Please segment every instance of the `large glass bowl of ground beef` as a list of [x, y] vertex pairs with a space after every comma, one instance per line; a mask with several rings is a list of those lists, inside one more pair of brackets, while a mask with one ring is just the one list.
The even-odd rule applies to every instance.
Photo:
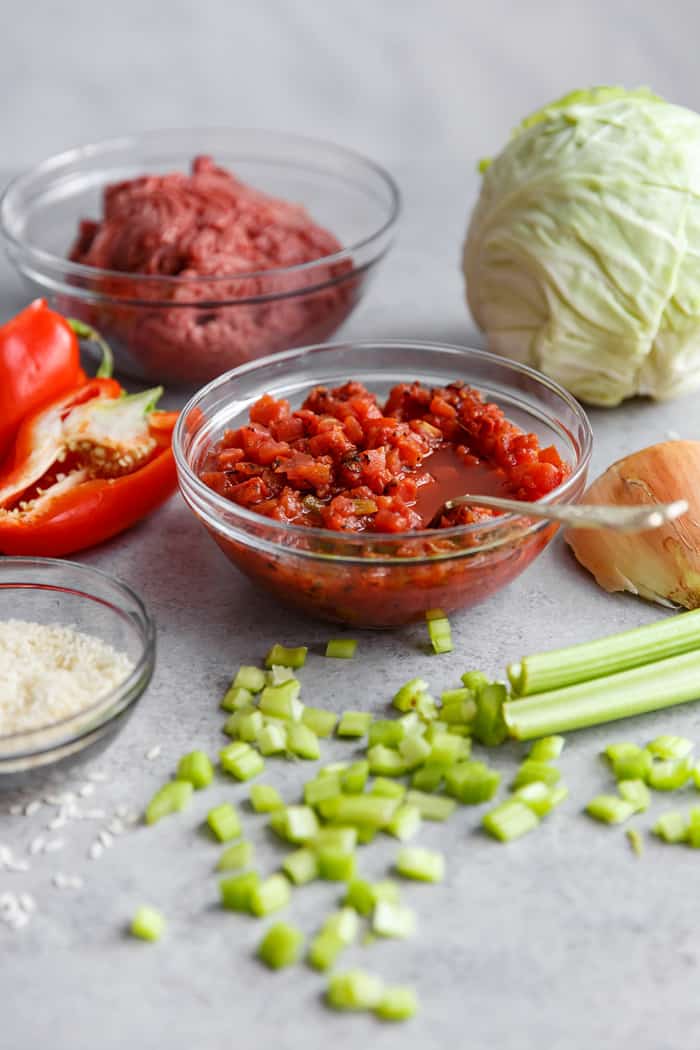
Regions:
[[329, 344], [290, 352], [237, 369], [202, 389], [183, 410], [173, 439], [182, 496], [232, 564], [281, 601], [321, 619], [363, 627], [394, 627], [422, 618], [428, 610], [439, 608], [448, 612], [479, 603], [519, 575], [547, 545], [557, 530], [551, 523], [471, 505], [445, 509], [444, 502], [466, 492], [502, 494], [521, 500], [575, 501], [583, 493], [591, 450], [591, 428], [582, 407], [561, 387], [533, 370], [475, 349], [405, 342]]
[[267, 355], [330, 338], [359, 302], [378, 264], [392, 243], [400, 206], [398, 188], [386, 171], [362, 156], [333, 145], [274, 132], [219, 130], [175, 130], [149, 133], [71, 150], [46, 161], [11, 182], [0, 205], [0, 219], [9, 255], [33, 293], [48, 297], [57, 308], [96, 327], [112, 344], [119, 370], [141, 379], [172, 384], [199, 385], [234, 367]]

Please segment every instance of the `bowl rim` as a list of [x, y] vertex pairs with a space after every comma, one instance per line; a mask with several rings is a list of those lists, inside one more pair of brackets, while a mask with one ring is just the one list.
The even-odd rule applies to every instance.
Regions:
[[[18, 569], [65, 568], [88, 580], [96, 576], [106, 581], [136, 605], [140, 619], [138, 632], [142, 642], [141, 652], [128, 676], [86, 708], [65, 718], [37, 727], [0, 735], [0, 774], [4, 762], [11, 764], [77, 744], [83, 737], [90, 737], [117, 719], [140, 699], [151, 677], [155, 664], [156, 624], [140, 596], [126, 583], [104, 570], [66, 559], [45, 557], [7, 556], [2, 559], [1, 565], [14, 567]], [[40, 583], [0, 582], [0, 590], [41, 587]], [[87, 583], [85, 590], [80, 593], [71, 588], [82, 599], [90, 602], [103, 600], [90, 593]], [[7, 745], [25, 740], [28, 746], [20, 751], [7, 751]], [[86, 719], [99, 710], [103, 710], [103, 717], [85, 724]], [[41, 746], [40, 739], [50, 733], [55, 735], [47, 746]], [[73, 731], [79, 723], [81, 729]]]
[[[125, 282], [152, 283], [165, 288], [197, 287], [201, 284], [208, 286], [229, 283], [233, 281], [271, 278], [308, 273], [317, 267], [333, 265], [344, 262], [390, 233], [397, 223], [402, 210], [402, 194], [396, 181], [385, 167], [358, 151], [323, 139], [268, 129], [216, 126], [206, 126], [198, 128], [188, 127], [146, 130], [132, 135], [119, 136], [78, 145], [51, 155], [12, 178], [0, 196], [0, 232], [15, 249], [53, 270], [59, 268], [64, 276], [95, 280], [109, 278]], [[158, 135], [192, 135], [208, 134], [254, 135], [265, 141], [285, 140], [303, 146], [320, 147], [357, 163], [376, 175], [389, 191], [389, 213], [380, 226], [371, 233], [340, 250], [304, 263], [227, 275], [199, 275], [192, 277], [135, 273], [106, 269], [75, 262], [36, 246], [16, 235], [10, 227], [7, 214], [14, 195], [26, 184], [68, 163], [78, 161], [83, 157], [136, 146], [147, 142]]]
[[[259, 358], [224, 373], [198, 390], [181, 410], [173, 433], [172, 446], [181, 488], [184, 478], [198, 496], [218, 511], [230, 515], [232, 511], [241, 518], [244, 525], [266, 526], [288, 536], [311, 537], [321, 542], [342, 541], [360, 547], [370, 542], [397, 545], [414, 541], [434, 540], [437, 534], [441, 540], [458, 538], [477, 532], [488, 534], [498, 531], [504, 531], [503, 543], [512, 538], [512, 525], [529, 521], [529, 527], [523, 528], [521, 535], [529, 535], [552, 525], [546, 520], [534, 521], [525, 514], [505, 513], [485, 522], [454, 526], [444, 529], [425, 529], [392, 533], [349, 533], [318, 527], [276, 521], [224, 498], [204, 484], [189, 464], [183, 448], [186, 431], [186, 421], [190, 412], [199, 408], [199, 403], [213, 391], [231, 381], [270, 364], [276, 364], [309, 355], [343, 349], [402, 349], [449, 352], [461, 357], [472, 358], [497, 365], [536, 382], [562, 398], [583, 425], [583, 440], [576, 466], [565, 481], [543, 497], [541, 502], [557, 502], [575, 486], [589, 466], [593, 443], [593, 431], [585, 410], [578, 400], [557, 382], [537, 370], [488, 351], [455, 344], [400, 339], [350, 340], [346, 342], [317, 344]], [[400, 562], [405, 565], [406, 559], [389, 555], [384, 559], [372, 559], [373, 564]], [[354, 560], [352, 555], [332, 555], [336, 560], [347, 561]], [[468, 550], [473, 554], [482, 549], [482, 544]], [[266, 540], [276, 546], [284, 546], [273, 540]]]

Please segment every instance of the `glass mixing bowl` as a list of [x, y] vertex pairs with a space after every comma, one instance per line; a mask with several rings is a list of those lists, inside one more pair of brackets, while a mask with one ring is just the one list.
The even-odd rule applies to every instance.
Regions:
[[282, 601], [318, 618], [363, 627], [394, 627], [422, 618], [427, 610], [441, 608], [447, 612], [475, 604], [513, 580], [541, 552], [557, 531], [553, 524], [508, 514], [475, 525], [393, 534], [341, 532], [280, 523], [223, 499], [197, 477], [208, 451], [226, 430], [246, 424], [250, 406], [265, 393], [286, 398], [297, 408], [314, 386], [338, 386], [352, 377], [382, 396], [396, 383], [416, 380], [436, 387], [461, 379], [501, 406], [508, 418], [526, 431], [535, 433], [543, 445], [553, 444], [572, 468], [569, 479], [545, 498], [552, 502], [575, 502], [584, 490], [592, 443], [591, 427], [582, 408], [562, 387], [536, 371], [485, 352], [451, 346], [405, 342], [331, 344], [293, 351], [236, 369], [200, 390], [182, 412], [174, 434], [174, 448], [181, 489], [184, 499], [229, 559], [242, 571]]
[[[194, 129], [157, 131], [76, 148], [47, 159], [9, 184], [0, 205], [0, 223], [9, 256], [33, 294], [45, 296], [62, 312], [92, 324], [112, 343], [119, 370], [145, 380], [188, 385], [201, 384], [248, 360], [329, 338], [359, 302], [377, 265], [391, 246], [400, 209], [399, 190], [390, 175], [374, 162], [338, 146], [291, 135], [258, 130]], [[207, 155], [255, 189], [304, 206], [314, 221], [335, 234], [343, 250], [309, 263], [232, 276], [188, 277], [134, 274], [104, 270], [67, 260], [83, 218], [101, 218], [104, 187], [145, 174], [186, 172], [197, 155]]]
[[123, 726], [150, 682], [155, 664], [155, 626], [141, 600], [128, 586], [98, 570], [62, 559], [6, 557], [0, 559], [0, 621], [11, 619], [65, 626], [98, 638], [129, 657], [134, 666], [127, 678], [89, 707], [66, 719], [38, 728], [0, 736], [0, 788], [21, 786], [30, 778], [96, 755]]

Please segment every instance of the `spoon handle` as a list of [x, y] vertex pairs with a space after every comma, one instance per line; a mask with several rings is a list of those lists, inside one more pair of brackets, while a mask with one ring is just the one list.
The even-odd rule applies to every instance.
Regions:
[[529, 517], [556, 521], [573, 528], [596, 529], [635, 532], [657, 528], [679, 517], [688, 510], [688, 502], [683, 499], [664, 504], [631, 505], [559, 504], [520, 501], [491, 496], [471, 495], [467, 494], [447, 501], [444, 505], [447, 510], [462, 503], [514, 512]]

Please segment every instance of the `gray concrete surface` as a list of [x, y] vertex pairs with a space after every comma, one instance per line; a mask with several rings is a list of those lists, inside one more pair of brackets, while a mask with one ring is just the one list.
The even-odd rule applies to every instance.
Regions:
[[[478, 834], [480, 811], [462, 808], [447, 825], [427, 826], [420, 841], [447, 852], [447, 879], [441, 887], [405, 886], [405, 899], [419, 913], [419, 937], [351, 949], [346, 960], [419, 987], [421, 1016], [406, 1026], [381, 1026], [371, 1018], [330, 1015], [319, 1003], [325, 981], [302, 966], [271, 976], [251, 956], [264, 924], [220, 912], [213, 867], [219, 850], [196, 829], [214, 801], [246, 799], [248, 788], [219, 780], [180, 818], [130, 832], [95, 862], [86, 857], [96, 823], [76, 821], [60, 832], [64, 850], [34, 857], [26, 874], [0, 873], [0, 890], [29, 890], [39, 905], [30, 925], [14, 933], [0, 926], [0, 1048], [22, 1050], [48, 1045], [60, 1050], [275, 1048], [290, 1050], [350, 1047], [505, 1050], [674, 1050], [700, 1042], [700, 952], [696, 935], [698, 856], [645, 839], [644, 857], [633, 856], [622, 831], [592, 824], [580, 810], [610, 779], [597, 754], [612, 739], [644, 740], [663, 730], [700, 738], [700, 708], [691, 706], [617, 727], [571, 735], [561, 763], [571, 800], [536, 833], [504, 848]], [[400, 240], [344, 334], [357, 337], [408, 336], [478, 344], [463, 304], [457, 261], [466, 216], [475, 196], [474, 160], [497, 147], [522, 113], [559, 92], [589, 82], [647, 83], [678, 101], [700, 108], [697, 50], [698, 8], [691, 3], [555, 3], [315, 4], [307, 2], [120, 5], [102, 9], [80, 1], [68, 7], [41, 2], [15, 11], [3, 27], [2, 165], [14, 168], [71, 143], [145, 127], [194, 123], [276, 126], [329, 137], [369, 152], [392, 169], [405, 191], [406, 212]], [[191, 745], [215, 751], [221, 742], [217, 697], [240, 661], [258, 660], [274, 640], [310, 643], [313, 653], [303, 674], [305, 699], [339, 709], [356, 703], [382, 713], [395, 686], [418, 672], [443, 689], [468, 665], [499, 672], [510, 657], [651, 621], [661, 612], [629, 598], [604, 595], [557, 541], [516, 583], [475, 610], [454, 618], [455, 655], [426, 657], [423, 628], [362, 635], [358, 661], [331, 665], [318, 654], [332, 629], [281, 609], [229, 568], [177, 497], [149, 521], [84, 560], [121, 576], [140, 590], [159, 623], [159, 661], [152, 686], [125, 732], [98, 764], [108, 775], [90, 802], [110, 813], [122, 802], [139, 809]], [[639, 402], [614, 412], [593, 412], [596, 471], [621, 454], [674, 432], [696, 437], [695, 398], [666, 405]], [[45, 805], [32, 817], [11, 816], [0, 799], [0, 840], [22, 856], [53, 814]], [[316, 884], [296, 892], [288, 915], [310, 933], [338, 895], [337, 886]], [[170, 923], [164, 942], [152, 947], [125, 937], [125, 923], [144, 900], [162, 908]], [[281, 851], [242, 804], [262, 871], [277, 865]], [[372, 877], [386, 873], [397, 846], [387, 839], [363, 851], [362, 870]], [[309, 768], [270, 762], [267, 778], [292, 798]], [[7, 266], [0, 272], [0, 304], [6, 317], [22, 297]], [[50, 882], [57, 870], [85, 878], [83, 891], [58, 890]], [[677, 800], [661, 798], [636, 824], [642, 831]], [[492, 760], [509, 775], [520, 751], [505, 747]], [[329, 743], [325, 756], [339, 757], [347, 748]], [[163, 752], [152, 762], [144, 754], [158, 743]]]

